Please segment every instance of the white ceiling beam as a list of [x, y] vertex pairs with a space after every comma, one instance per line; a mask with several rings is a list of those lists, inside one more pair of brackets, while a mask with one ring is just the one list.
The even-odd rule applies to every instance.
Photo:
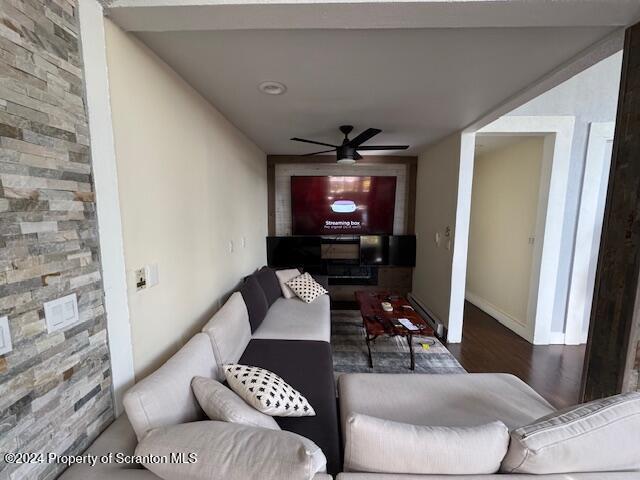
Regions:
[[140, 32], [254, 29], [323, 29], [442, 28], [521, 27], [542, 27], [628, 26], [640, 17], [640, 2], [636, 0], [457, 0], [344, 0], [340, 1], [310, 0], [103, 0], [109, 16], [124, 30]]

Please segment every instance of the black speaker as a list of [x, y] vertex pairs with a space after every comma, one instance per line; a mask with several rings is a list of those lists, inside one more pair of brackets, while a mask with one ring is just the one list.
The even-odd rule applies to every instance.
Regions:
[[389, 265], [396, 266], [406, 266], [411, 267], [415, 266], [416, 260], [416, 237], [413, 235], [404, 235], [400, 236], [390, 236], [388, 249], [389, 253]]
[[321, 264], [321, 237], [291, 236], [289, 237], [267, 237], [267, 259], [269, 267], [282, 268], [294, 268], [303, 267], [306, 271], [315, 272], [318, 270]]

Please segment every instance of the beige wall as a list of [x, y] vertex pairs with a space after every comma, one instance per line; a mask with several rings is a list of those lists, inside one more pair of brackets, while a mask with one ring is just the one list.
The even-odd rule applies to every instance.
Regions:
[[[413, 294], [438, 320], [448, 326], [450, 309], [453, 250], [453, 238], [444, 236], [448, 226], [453, 237], [456, 220], [461, 146], [461, 137], [459, 133], [443, 140], [420, 155], [418, 162], [416, 211], [417, 256], [413, 279]], [[439, 244], [435, 242], [436, 232], [441, 236]]]
[[[480, 149], [475, 159], [472, 195], [467, 278], [467, 299], [525, 337], [533, 337], [533, 328], [528, 317], [528, 305], [532, 266], [533, 246], [528, 239], [535, 235], [544, 142], [544, 137], [518, 137], [510, 139], [513, 143], [493, 148], [485, 153]], [[491, 143], [478, 136], [478, 144]]]
[[[126, 264], [135, 372], [137, 379], [145, 375], [176, 350], [202, 325], [242, 277], [266, 262], [267, 202], [266, 155], [146, 47], [109, 21], [105, 20], [107, 50]], [[137, 293], [133, 281], [133, 271], [149, 263], [158, 263], [160, 284]], [[229, 241], [234, 243], [234, 253], [229, 253]]]

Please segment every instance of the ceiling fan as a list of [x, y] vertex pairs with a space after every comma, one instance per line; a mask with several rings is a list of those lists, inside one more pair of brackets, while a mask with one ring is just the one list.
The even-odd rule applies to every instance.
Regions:
[[363, 158], [357, 151], [390, 150], [405, 150], [410, 147], [407, 145], [393, 145], [361, 146], [366, 142], [376, 135], [381, 133], [381, 129], [369, 128], [350, 140], [348, 137], [354, 127], [350, 125], [344, 125], [339, 127], [340, 131], [345, 135], [341, 145], [336, 145], [295, 137], [290, 140], [301, 142], [331, 147], [331, 149], [307, 154], [303, 156], [311, 156], [335, 151], [337, 155], [337, 163], [344, 164], [353, 164], [358, 160]]

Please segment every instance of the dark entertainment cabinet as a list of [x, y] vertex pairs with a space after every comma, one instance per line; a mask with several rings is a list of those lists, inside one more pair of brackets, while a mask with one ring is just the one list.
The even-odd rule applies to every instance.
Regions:
[[267, 236], [267, 256], [269, 266], [276, 268], [286, 268], [303, 267], [307, 272], [328, 276], [330, 294], [334, 302], [355, 302], [354, 292], [358, 290], [393, 290], [404, 295], [411, 291], [413, 268], [415, 264], [415, 236], [411, 235], [396, 236], [342, 236], [334, 237], [312, 236]]

